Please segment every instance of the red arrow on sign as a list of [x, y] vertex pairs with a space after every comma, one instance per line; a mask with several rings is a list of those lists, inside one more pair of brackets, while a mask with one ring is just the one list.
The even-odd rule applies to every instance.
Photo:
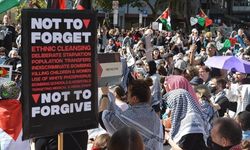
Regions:
[[100, 81], [103, 70], [99, 62], [97, 64], [97, 71], [98, 77], [98, 81]]
[[41, 94], [32, 94], [33, 99], [35, 103], [37, 103], [39, 99], [40, 95]]
[[83, 22], [86, 29], [87, 29], [90, 23], [90, 19], [83, 19]]

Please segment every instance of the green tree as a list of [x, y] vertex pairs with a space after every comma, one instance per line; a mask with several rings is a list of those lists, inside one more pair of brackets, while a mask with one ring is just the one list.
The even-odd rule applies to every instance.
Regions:
[[[122, 6], [128, 4], [133, 7], [144, 8], [146, 6], [147, 6], [151, 9], [153, 17], [157, 18], [157, 16], [161, 14], [163, 10], [164, 11], [167, 8], [168, 4], [168, 0], [156, 0], [153, 2], [152, 2], [149, 0], [117, 0], [119, 1], [119, 5]], [[112, 11], [112, 0], [95, 0], [97, 6], [103, 9], [104, 10], [108, 11]]]

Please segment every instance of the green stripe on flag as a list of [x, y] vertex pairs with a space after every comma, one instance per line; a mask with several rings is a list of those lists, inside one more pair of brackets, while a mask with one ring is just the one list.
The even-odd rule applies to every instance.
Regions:
[[165, 19], [161, 18], [160, 20], [165, 28], [166, 30], [171, 31], [172, 30], [171, 27], [170, 23]]
[[16, 6], [20, 3], [20, 0], [0, 0], [0, 14]]

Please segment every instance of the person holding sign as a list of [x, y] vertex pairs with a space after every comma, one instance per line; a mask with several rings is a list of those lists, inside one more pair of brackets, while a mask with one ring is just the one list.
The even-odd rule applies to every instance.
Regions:
[[115, 105], [113, 100], [109, 99], [109, 92], [108, 87], [103, 87], [102, 90], [103, 94], [100, 105], [99, 110], [99, 121], [102, 127], [106, 129], [111, 135], [115, 133], [118, 130], [124, 127], [131, 127], [135, 129], [139, 132], [142, 137], [146, 150], [163, 150], [163, 132], [162, 125], [159, 118], [156, 113], [152, 109], [149, 103], [151, 95], [150, 94], [150, 89], [147, 82], [144, 80], [135, 80], [130, 83], [128, 90], [128, 100], [130, 107], [126, 110], [122, 112], [119, 108]]

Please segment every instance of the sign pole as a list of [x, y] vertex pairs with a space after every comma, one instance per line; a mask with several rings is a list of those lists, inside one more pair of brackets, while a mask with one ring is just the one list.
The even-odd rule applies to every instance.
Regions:
[[31, 141], [31, 147], [30, 145], [31, 149], [31, 150], [35, 150], [35, 140], [33, 138]]
[[58, 136], [58, 150], [63, 150], [63, 133], [59, 133]]
[[113, 15], [113, 24], [115, 28], [118, 24], [118, 13], [119, 5], [119, 1], [112, 1]]

